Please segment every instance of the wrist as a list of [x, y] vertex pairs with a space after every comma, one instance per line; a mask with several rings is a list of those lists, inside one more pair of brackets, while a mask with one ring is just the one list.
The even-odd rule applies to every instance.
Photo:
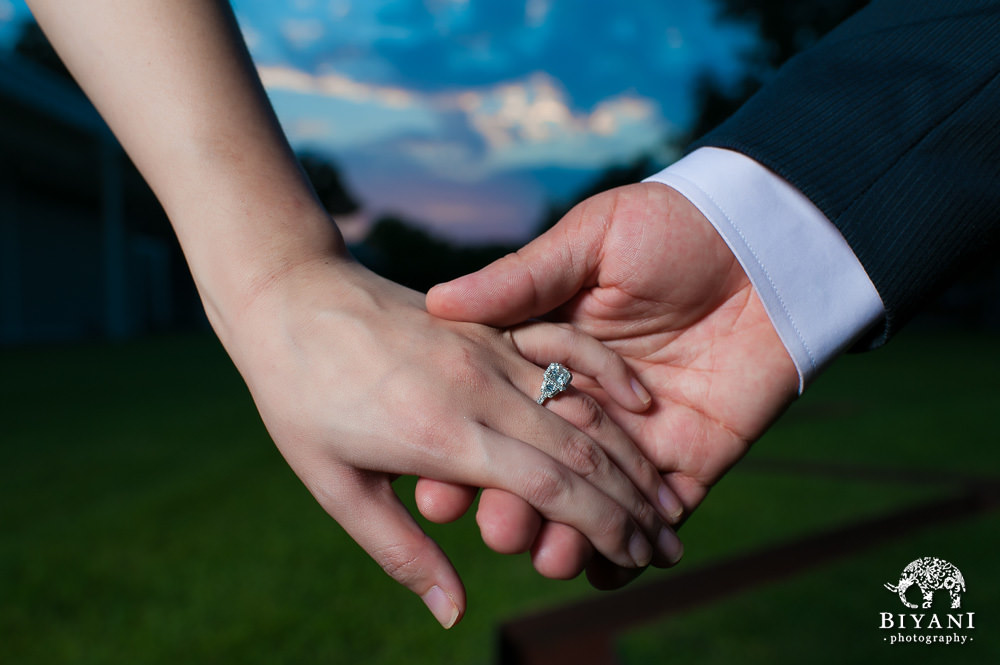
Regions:
[[[175, 226], [210, 323], [225, 345], [232, 336], [231, 332], [265, 294], [280, 291], [311, 266], [325, 264], [330, 271], [342, 271], [354, 262], [347, 251], [341, 235], [329, 215], [319, 207], [291, 201], [278, 205], [262, 206], [256, 209], [203, 211], [186, 218]], [[183, 236], [180, 227], [194, 227], [201, 230], [194, 234], [196, 238]]]
[[825, 214], [789, 182], [747, 156], [730, 150], [702, 147], [649, 179], [673, 187], [700, 209], [726, 242], [753, 283], [769, 316], [800, 376], [800, 393], [832, 360], [881, 319], [885, 311], [878, 293], [845, 238]]
[[213, 312], [212, 324], [220, 340], [254, 393], [258, 377], [268, 377], [289, 370], [289, 363], [309, 363], [312, 354], [307, 350], [319, 340], [326, 349], [339, 349], [339, 353], [349, 357], [358, 352], [360, 341], [372, 339], [381, 331], [399, 325], [401, 330], [409, 329], [402, 311], [418, 312], [424, 316], [422, 295], [377, 276], [345, 254], [317, 253], [311, 257], [287, 263], [278, 271], [257, 283], [256, 288], [235, 306], [230, 305]]

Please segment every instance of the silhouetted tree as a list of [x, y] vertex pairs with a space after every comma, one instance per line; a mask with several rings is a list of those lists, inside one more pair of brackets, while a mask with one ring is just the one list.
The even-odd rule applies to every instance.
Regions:
[[514, 246], [495, 244], [470, 247], [458, 246], [398, 217], [390, 216], [380, 219], [375, 223], [356, 255], [369, 268], [387, 278], [419, 291], [425, 291], [435, 284], [478, 270], [493, 261], [514, 250]]
[[345, 186], [338, 170], [332, 162], [313, 153], [306, 152], [298, 155], [299, 161], [325, 209], [334, 216], [351, 214], [358, 211], [360, 206], [358, 202]]
[[792, 56], [813, 44], [830, 30], [867, 4], [868, 0], [812, 0], [806, 3], [799, 0], [716, 0], [718, 7], [718, 20], [726, 22], [733, 22], [751, 26], [758, 35], [755, 45], [743, 54], [744, 74], [734, 83], [727, 85], [711, 74], [705, 73], [699, 78], [695, 92], [698, 107], [697, 118], [687, 138], [690, 140], [701, 136], [722, 122], [756, 91], [771, 74]]
[[[627, 184], [637, 182], [650, 175], [654, 170], [654, 161], [649, 155], [642, 155], [627, 164], [608, 167], [574, 196], [574, 201], [581, 201], [603, 191]], [[553, 226], [571, 209], [564, 205], [551, 204], [536, 228], [536, 235], [539, 235]]]
[[[670, 137], [671, 148], [678, 149], [706, 133], [728, 117], [747, 100], [778, 67], [796, 53], [814, 43], [827, 32], [866, 4], [868, 0], [812, 0], [806, 3], [799, 0], [716, 0], [718, 21], [740, 23], [751, 26], [760, 37], [755, 45], [742, 54], [743, 74], [734, 82], [726, 84], [707, 70], [698, 77], [693, 94], [697, 108], [694, 122], [686, 133]], [[648, 155], [641, 155], [629, 164], [608, 168], [577, 194], [574, 200], [579, 201], [602, 191], [639, 181], [653, 172], [656, 166]], [[556, 223], [569, 209], [565, 206], [551, 206], [537, 229], [542, 232]]]

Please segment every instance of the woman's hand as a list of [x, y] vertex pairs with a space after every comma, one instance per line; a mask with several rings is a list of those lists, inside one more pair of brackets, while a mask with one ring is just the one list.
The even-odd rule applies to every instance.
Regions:
[[[797, 394], [798, 374], [743, 269], [709, 221], [683, 195], [660, 183], [641, 183], [610, 190], [580, 203], [550, 230], [519, 251], [470, 276], [431, 289], [426, 300], [431, 313], [452, 319], [506, 325], [552, 311], [551, 318], [571, 324], [615, 349], [653, 395], [653, 407], [640, 414], [619, 408], [596, 388], [589, 391], [658, 468], [690, 513], [704, 498], [713, 484], [741, 457]], [[573, 560], [587, 562], [587, 543], [560, 524], [545, 525], [540, 532], [532, 510], [512, 497], [483, 492], [478, 519], [490, 538], [532, 543], [534, 564], [546, 570]], [[448, 505], [452, 513], [466, 508], [470, 503], [449, 489], [425, 483], [421, 501]], [[598, 586], [617, 586], [631, 578], [632, 573], [604, 566], [598, 556], [587, 573]], [[567, 575], [580, 571], [580, 567], [559, 570]]]
[[282, 454], [320, 504], [392, 577], [419, 594], [444, 626], [455, 624], [466, 606], [461, 582], [442, 551], [421, 530], [392, 491], [391, 480], [397, 474], [413, 474], [439, 481], [502, 490], [525, 501], [547, 519], [576, 528], [606, 557], [623, 568], [645, 567], [654, 557], [652, 542], [674, 553], [680, 546], [668, 524], [680, 506], [654, 468], [590, 398], [571, 389], [550, 402], [563, 413], [583, 423], [586, 433], [535, 402], [545, 365], [558, 360], [579, 373], [594, 376], [608, 394], [628, 410], [643, 411], [649, 396], [634, 384], [622, 360], [599, 343], [567, 326], [537, 323], [508, 331], [432, 318], [423, 308], [423, 296], [380, 278], [345, 259], [314, 259], [275, 276], [248, 301], [238, 316], [218, 325], [223, 341], [248, 384], [265, 423]]
[[[174, 227], [213, 326], [248, 383], [269, 430], [288, 461], [325, 508], [395, 577], [422, 596], [445, 625], [455, 623], [465, 605], [460, 581], [440, 551], [421, 532], [391, 491], [391, 474], [414, 473], [433, 479], [508, 490], [546, 517], [576, 527], [610, 560], [630, 568], [646, 564], [652, 556], [649, 542], [672, 535], [655, 507], [663, 483], [620, 430], [597, 417], [584, 434], [533, 401], [544, 370], [522, 358], [562, 361], [585, 373], [590, 371], [625, 409], [642, 409], [641, 398], [628, 394], [625, 368], [592, 340], [585, 358], [550, 356], [583, 338], [566, 330], [542, 341], [537, 328], [507, 334], [477, 325], [438, 321], [422, 310], [422, 297], [377, 278], [344, 258], [343, 243], [300, 170], [269, 104], [228, 2], [195, 0], [113, 2], [109, 0], [29, 0], [33, 12], [65, 63], [108, 123], [161, 202]], [[566, 394], [554, 402], [597, 414], [595, 403], [579, 394]]]

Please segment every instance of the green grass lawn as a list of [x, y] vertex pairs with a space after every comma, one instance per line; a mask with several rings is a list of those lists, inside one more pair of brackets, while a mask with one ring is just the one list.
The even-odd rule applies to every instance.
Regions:
[[[623, 664], [682, 662], [691, 658], [701, 665], [740, 663], [796, 664], [872, 663], [1000, 663], [1000, 511], [936, 526], [769, 586], [752, 589], [689, 613], [656, 621], [626, 633], [618, 644]], [[798, 460], [1000, 476], [1000, 380], [1000, 340], [996, 336], [905, 334], [880, 352], [842, 357], [752, 450], [749, 459]], [[690, 553], [683, 564], [693, 566], [728, 557], [741, 550], [779, 543], [825, 528], [847, 524], [953, 493], [948, 483], [941, 486], [789, 475], [738, 467], [720, 483], [683, 531]], [[904, 608], [882, 584], [895, 582], [906, 563], [923, 556], [939, 556], [960, 566], [968, 586], [962, 608], [978, 613], [975, 643], [961, 647], [916, 644], [888, 645], [882, 639], [893, 631], [879, 631], [880, 612], [923, 612]], [[932, 611], [949, 612], [944, 593]]]
[[[470, 610], [461, 625], [442, 631], [415, 597], [392, 582], [318, 507], [274, 450], [237, 375], [216, 342], [207, 337], [156, 339], [125, 345], [3, 351], [0, 360], [0, 663], [490, 663], [496, 625], [507, 618], [595, 594], [583, 581], [551, 582], [535, 576], [526, 558], [497, 556], [481, 544], [471, 519], [445, 527], [428, 527], [452, 558], [467, 584]], [[1000, 524], [997, 513], [941, 528], [929, 529], [837, 564], [627, 633], [619, 644], [623, 662], [918, 662], [938, 648], [885, 648], [875, 627], [879, 610], [902, 608], [884, 588], [910, 560], [930, 553], [951, 560], [963, 570], [968, 583], [967, 605], [980, 617], [976, 649], [949, 653], [950, 662], [1000, 662], [1000, 573], [996, 564]], [[827, 461], [999, 474], [1000, 339], [994, 336], [914, 336], [903, 336], [883, 351], [840, 360], [750, 453], [758, 458]], [[736, 468], [683, 529], [688, 554], [678, 571], [926, 499], [942, 491], [938, 488], [795, 476]], [[400, 492], [408, 496], [412, 485], [403, 479]]]

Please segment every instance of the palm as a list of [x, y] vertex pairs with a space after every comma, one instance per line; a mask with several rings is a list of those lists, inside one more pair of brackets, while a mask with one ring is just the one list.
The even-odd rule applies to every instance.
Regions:
[[547, 316], [570, 323], [608, 344], [624, 358], [654, 397], [653, 408], [642, 414], [629, 413], [608, 401], [592, 383], [578, 382], [581, 388], [594, 395], [670, 481], [689, 509], [700, 503], [708, 488], [738, 459], [795, 394], [796, 372], [740, 266], [711, 225], [686, 199], [664, 185], [651, 183], [626, 186], [595, 196], [573, 209], [557, 226], [516, 255], [430, 295], [428, 304], [434, 314], [506, 325], [554, 309]]
[[642, 414], [627, 413], [595, 392], [610, 415], [627, 431], [662, 472], [670, 473], [671, 483], [690, 509], [700, 501], [709, 487], [739, 458], [794, 395], [796, 373], [741, 267], [720, 237], [695, 208], [670, 189], [658, 184], [643, 184], [616, 189], [593, 198], [575, 209], [563, 220], [565, 237], [585, 238], [601, 246], [586, 248], [601, 260], [576, 296], [554, 314], [608, 344], [624, 357], [654, 397], [654, 407]]

